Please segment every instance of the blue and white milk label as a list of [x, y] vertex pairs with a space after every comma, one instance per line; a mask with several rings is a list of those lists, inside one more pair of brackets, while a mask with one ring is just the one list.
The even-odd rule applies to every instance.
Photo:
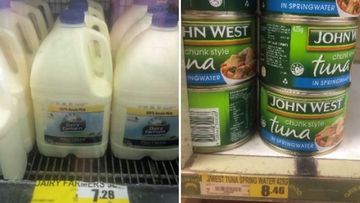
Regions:
[[60, 102], [49, 104], [47, 114], [47, 122], [44, 133], [45, 137], [45, 141], [49, 144], [60, 145], [91, 145], [100, 144], [102, 140], [103, 132], [104, 110], [104, 105], [91, 105], [84, 103]]
[[178, 137], [179, 123], [178, 116], [178, 109], [170, 108], [172, 109], [165, 109], [149, 108], [145, 109], [135, 108], [128, 108], [127, 111], [125, 128], [124, 143], [125, 145], [137, 147], [152, 147], [156, 148], [163, 147], [172, 147], [178, 145]]

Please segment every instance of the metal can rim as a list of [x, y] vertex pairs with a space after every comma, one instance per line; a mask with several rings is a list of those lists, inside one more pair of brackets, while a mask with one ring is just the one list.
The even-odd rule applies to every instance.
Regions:
[[336, 17], [327, 17], [309, 16], [289, 15], [266, 14], [261, 17], [263, 19], [267, 20], [278, 21], [282, 23], [301, 24], [307, 23], [312, 24], [318, 24], [326, 26], [327, 25], [337, 25], [352, 24], [357, 25], [357, 19], [359, 18], [347, 17], [340, 17], [342, 18]]
[[230, 91], [235, 89], [248, 87], [254, 84], [256, 84], [256, 76], [253, 77], [239, 84], [228, 86], [210, 86], [206, 88], [204, 87], [198, 88], [188, 87], [187, 89], [188, 91], [197, 92], [219, 92], [228, 90]]
[[215, 19], [228, 20], [238, 19], [251, 18], [257, 16], [254, 14], [247, 13], [228, 11], [210, 11], [192, 10], [187, 10], [182, 13], [182, 19], [187, 20]]
[[277, 86], [273, 86], [265, 84], [264, 82], [260, 81], [260, 85], [266, 89], [272, 91], [272, 92], [287, 96], [296, 97], [316, 98], [323, 97], [330, 97], [337, 96], [343, 94], [347, 92], [350, 86], [350, 84], [339, 88], [326, 90], [314, 91], [300, 90], [285, 88]]

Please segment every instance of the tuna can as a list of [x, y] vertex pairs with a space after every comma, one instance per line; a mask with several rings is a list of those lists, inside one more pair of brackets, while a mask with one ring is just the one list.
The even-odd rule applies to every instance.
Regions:
[[256, 124], [256, 104], [256, 79], [253, 79], [236, 86], [223, 87], [204, 89], [194, 89], [188, 88], [191, 133], [193, 146], [195, 152], [200, 152], [205, 153], [222, 151], [234, 148], [246, 142], [251, 136], [254, 133]]
[[358, 17], [360, 13], [360, 2], [357, 0], [296, 0], [262, 0], [261, 7], [263, 13], [270, 14], [286, 14], [295, 15], [318, 16], [322, 16], [345, 17]]
[[343, 135], [346, 111], [348, 107], [348, 88], [346, 87], [335, 90], [321, 91], [297, 91], [280, 88], [275, 88], [262, 84], [260, 92], [260, 134], [263, 140], [270, 145], [287, 153], [297, 155], [312, 155], [329, 151], [335, 148], [343, 140]]
[[254, 14], [256, 12], [257, 8], [257, 0], [183, 0], [181, 1], [182, 5], [182, 10], [185, 11], [211, 11], [226, 12], [224, 13], [219, 13], [216, 15], [221, 15], [226, 14], [229, 12], [238, 12], [250, 14]]
[[324, 90], [335, 89], [350, 84], [350, 71], [354, 57], [357, 33], [358, 28], [356, 19], [344, 18], [297, 17], [271, 16], [262, 17], [260, 29], [260, 73], [262, 81], [268, 85], [300, 90]]
[[[184, 54], [186, 74], [188, 87], [195, 88], [215, 87], [237, 85], [255, 76], [257, 67], [256, 52], [256, 17], [253, 15], [242, 14], [232, 11], [227, 12], [217, 11], [199, 11], [192, 10], [183, 12], [182, 19], [182, 32], [184, 44]], [[257, 1], [248, 1], [252, 3]]]

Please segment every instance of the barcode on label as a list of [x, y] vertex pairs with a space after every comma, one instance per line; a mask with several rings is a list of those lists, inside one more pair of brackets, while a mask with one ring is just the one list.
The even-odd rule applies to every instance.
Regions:
[[215, 189], [217, 191], [222, 191], [224, 193], [231, 194], [237, 192], [241, 192], [242, 190], [242, 188], [238, 187], [230, 187], [220, 186], [216, 186]]
[[195, 108], [191, 108], [190, 111], [190, 123], [193, 146], [218, 146], [221, 144], [220, 137], [219, 114], [219, 110], [216, 108], [209, 108], [205, 109]]
[[230, 183], [200, 183], [200, 191], [202, 195], [207, 195], [224, 196], [245, 197], [249, 197], [250, 195], [250, 185], [246, 184]]

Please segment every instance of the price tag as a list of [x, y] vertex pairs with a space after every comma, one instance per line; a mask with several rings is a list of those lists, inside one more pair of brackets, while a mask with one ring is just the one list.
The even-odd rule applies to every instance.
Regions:
[[218, 196], [248, 197], [262, 198], [266, 197], [267, 198], [288, 199], [288, 193], [289, 179], [285, 177], [277, 177], [255, 176], [248, 176], [228, 175], [206, 174], [202, 174], [201, 177], [200, 187], [200, 191], [201, 195]]
[[99, 182], [91, 182], [93, 183], [74, 181], [37, 181], [33, 195], [32, 202], [30, 203], [65, 203], [63, 202], [70, 203], [130, 203], [128, 195], [127, 187], [118, 185]]

